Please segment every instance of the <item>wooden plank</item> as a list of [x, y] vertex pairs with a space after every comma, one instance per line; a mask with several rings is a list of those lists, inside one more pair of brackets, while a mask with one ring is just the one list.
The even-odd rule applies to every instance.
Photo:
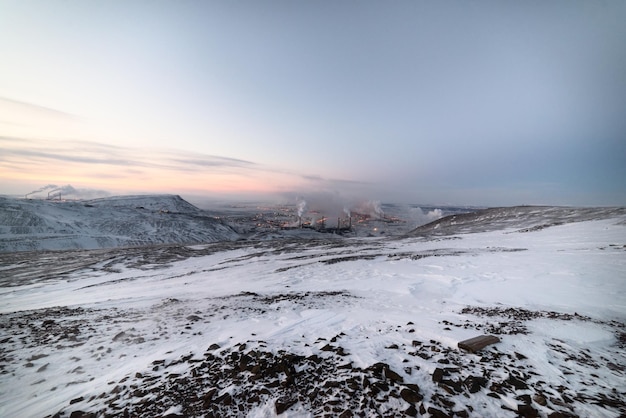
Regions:
[[498, 337], [490, 335], [482, 335], [462, 341], [458, 343], [458, 347], [473, 353], [479, 351], [485, 347], [489, 345], [494, 344], [500, 342], [500, 339]]

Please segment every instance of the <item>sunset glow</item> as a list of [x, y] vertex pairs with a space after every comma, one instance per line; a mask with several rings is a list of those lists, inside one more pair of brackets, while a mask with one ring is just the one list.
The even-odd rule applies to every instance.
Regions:
[[538, 204], [583, 205], [626, 205], [626, 122], [626, 60], [624, 56], [626, 2], [575, 2], [396, 2], [392, 5], [375, 2], [191, 2], [101, 2], [50, 2], [2, 2], [0, 10], [0, 194], [22, 195], [53, 182], [108, 193], [182, 193], [244, 195], [297, 195], [306, 191], [343, 194], [385, 201], [487, 205]]

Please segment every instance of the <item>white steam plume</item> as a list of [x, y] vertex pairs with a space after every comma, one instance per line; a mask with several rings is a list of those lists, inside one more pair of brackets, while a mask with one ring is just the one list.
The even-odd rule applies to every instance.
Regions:
[[298, 197], [296, 200], [296, 205], [297, 209], [298, 217], [302, 217], [306, 212], [307, 206], [307, 202], [303, 199]]
[[408, 214], [413, 227], [417, 227], [434, 221], [443, 217], [443, 213], [441, 209], [437, 208], [426, 212], [420, 207], [413, 207], [409, 209]]
[[358, 212], [365, 214], [367, 214], [373, 218], [380, 218], [384, 217], [384, 213], [381, 207], [381, 202], [378, 200], [370, 200], [365, 202], [361, 203], [357, 209]]

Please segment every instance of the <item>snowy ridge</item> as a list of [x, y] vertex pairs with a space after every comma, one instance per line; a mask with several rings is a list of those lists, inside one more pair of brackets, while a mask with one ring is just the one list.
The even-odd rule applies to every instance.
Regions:
[[83, 201], [84, 205], [90, 205], [100, 207], [123, 208], [139, 208], [150, 211], [197, 214], [202, 211], [177, 195], [125, 195], [123, 196], [118, 196], [94, 199]]
[[211, 242], [237, 239], [239, 235], [228, 226], [185, 201], [177, 195], [159, 195], [157, 196], [132, 196], [114, 197], [82, 201], [33, 200], [0, 198], [0, 252], [109, 248], [158, 244]]
[[407, 234], [409, 236], [438, 236], [467, 233], [492, 231], [506, 229], [519, 229], [519, 232], [529, 232], [567, 223], [626, 216], [626, 208], [622, 207], [598, 208], [587, 208], [540, 206], [518, 206], [512, 207], [488, 208], [461, 214], [450, 215], [440, 219], [418, 227]]
[[[298, 240], [242, 241], [105, 250], [0, 254], [0, 356], [0, 416], [79, 417], [122, 416], [155, 417], [386, 417], [409, 416], [440, 417], [619, 417], [626, 414], [624, 382], [626, 375], [626, 223], [621, 213], [590, 220], [552, 214], [560, 224], [541, 229], [524, 222], [499, 230], [433, 237]], [[501, 341], [474, 354], [458, 349], [458, 342], [483, 334], [496, 335]]]

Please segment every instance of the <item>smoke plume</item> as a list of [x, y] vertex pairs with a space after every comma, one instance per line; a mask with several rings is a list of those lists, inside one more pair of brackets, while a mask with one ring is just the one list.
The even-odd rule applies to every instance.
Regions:
[[48, 198], [53, 199], [59, 197], [76, 195], [77, 194], [77, 190], [69, 184], [61, 187], [57, 187], [53, 189], [48, 192]]
[[53, 190], [58, 188], [58, 186], [53, 184], [49, 184], [47, 185], [42, 187], [36, 190], [30, 192], [25, 195], [25, 197], [28, 197], [30, 195], [43, 192], [47, 190]]

